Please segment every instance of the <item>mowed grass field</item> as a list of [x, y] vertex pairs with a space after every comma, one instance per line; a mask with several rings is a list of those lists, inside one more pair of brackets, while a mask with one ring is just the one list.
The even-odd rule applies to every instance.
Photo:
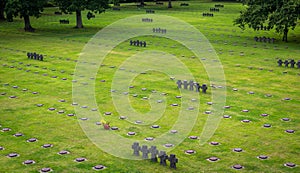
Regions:
[[[32, 25], [37, 31], [33, 33], [24, 33], [23, 28], [23, 20], [17, 18], [13, 23], [0, 22], [0, 108], [0, 147], [0, 172], [39, 172], [42, 168], [49, 167], [55, 172], [96, 172], [92, 166], [99, 165], [107, 166], [102, 172], [217, 172], [300, 172], [299, 164], [300, 96], [300, 69], [280, 67], [276, 63], [279, 58], [300, 60], [300, 26], [289, 33], [289, 43], [280, 42], [281, 36], [273, 31], [255, 31], [248, 29], [244, 31], [233, 25], [233, 21], [244, 7], [238, 3], [223, 3], [225, 7], [214, 13], [214, 17], [203, 17], [202, 12], [209, 12], [216, 2], [186, 1], [190, 6], [180, 7], [181, 1], [173, 2], [173, 9], [167, 9], [166, 2], [162, 5], [149, 4], [143, 8], [138, 8], [133, 4], [121, 4], [120, 11], [114, 11], [110, 9], [90, 20], [85, 19], [87, 11], [83, 12], [84, 29], [72, 29], [75, 24], [75, 15], [53, 15], [57, 8], [46, 8], [40, 19], [31, 18]], [[225, 73], [227, 94], [226, 103], [230, 108], [224, 110], [224, 114], [231, 117], [222, 119], [214, 135], [205, 145], [199, 145], [199, 141], [186, 138], [181, 144], [173, 147], [172, 153], [179, 159], [176, 170], [145, 160], [130, 160], [118, 158], [103, 151], [90, 141], [78, 123], [80, 117], [76, 117], [72, 97], [72, 82], [77, 60], [86, 44], [96, 33], [110, 24], [123, 18], [146, 13], [146, 9], [156, 10], [154, 15], [170, 15], [191, 24], [208, 39], [217, 53]], [[180, 99], [174, 97], [181, 94], [176, 85], [176, 80], [170, 80], [170, 76], [154, 71], [139, 75], [131, 82], [133, 87], [129, 91], [129, 99], [132, 107], [143, 114], [151, 109], [149, 102], [142, 97], [150, 97], [152, 90], [166, 93], [167, 107], [162, 117], [156, 122], [161, 128], [155, 130], [145, 126], [130, 123], [118, 119], [122, 114], [116, 110], [111, 97], [111, 86], [114, 75], [125, 60], [138, 52], [149, 50], [157, 50], [166, 52], [175, 56], [187, 66], [197, 81], [211, 85], [200, 58], [195, 56], [192, 51], [175, 41], [161, 37], [142, 36], [131, 39], [145, 40], [148, 44], [146, 48], [129, 46], [129, 41], [119, 44], [107, 55], [95, 78], [95, 99], [100, 109], [113, 114], [103, 118], [114, 126], [120, 127], [118, 131], [110, 131], [126, 138], [141, 140], [150, 136], [155, 137], [170, 130], [177, 119], [180, 111]], [[218, 90], [209, 86], [207, 94], [200, 94], [199, 114], [190, 136], [200, 136], [208, 115], [204, 113], [212, 108], [206, 103], [212, 101], [211, 93]], [[254, 42], [254, 36], [276, 37], [275, 44]], [[44, 61], [27, 59], [26, 52], [35, 52], [44, 55]], [[59, 19], [69, 19], [71, 24], [59, 24]], [[212, 162], [205, 160], [213, 156], [218, 157], [220, 161]], [[23, 165], [24, 160], [33, 160], [37, 163], [30, 165]], [[243, 165], [244, 169], [236, 170], [231, 167], [237, 164]], [[56, 154], [63, 149], [71, 152], [66, 155]], [[79, 163], [73, 160], [84, 156], [86, 161]], [[293, 163], [297, 165], [293, 168], [285, 167], [284, 163]], [[19, 157], [7, 158], [9, 153], [18, 153]], [[196, 150], [195, 154], [187, 155], [184, 150]], [[265, 160], [257, 159], [258, 155], [265, 155], [269, 158]], [[126, 136], [129, 131], [137, 132], [136, 136]], [[233, 148], [242, 148], [243, 152], [233, 152]], [[51, 148], [41, 148], [45, 144], [53, 144]], [[31, 138], [37, 138], [37, 142], [26, 142]], [[211, 141], [220, 142], [217, 146], [210, 145]], [[168, 106], [173, 103], [179, 103], [178, 107]], [[16, 138], [15, 133], [21, 133], [24, 135]], [[265, 123], [270, 124], [269, 128], [263, 127]], [[287, 133], [286, 130], [294, 130], [294, 133]], [[240, 122], [249, 119], [249, 123]], [[131, 94], [139, 94], [132, 98]], [[290, 118], [283, 122], [282, 118]], [[99, 126], [99, 132], [104, 127]], [[148, 88], [143, 92], [141, 88]], [[51, 112], [49, 108], [56, 108]], [[4, 131], [7, 127], [11, 131]], [[36, 104], [42, 104], [41, 108]]]

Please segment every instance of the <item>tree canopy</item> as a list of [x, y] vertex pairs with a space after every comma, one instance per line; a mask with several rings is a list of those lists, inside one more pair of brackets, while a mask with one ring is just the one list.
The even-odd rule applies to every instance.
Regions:
[[25, 25], [24, 30], [27, 31], [33, 32], [34, 30], [30, 23], [30, 16], [39, 17], [40, 17], [41, 13], [43, 10], [44, 4], [48, 1], [46, 0], [7, 0], [5, 7], [5, 10], [7, 17], [12, 19], [13, 16], [16, 17], [18, 16], [24, 19], [24, 23]]
[[55, 1], [61, 10], [65, 13], [69, 13], [76, 12], [76, 28], [83, 28], [83, 25], [81, 11], [85, 10], [89, 10], [90, 12], [97, 13], [101, 13], [105, 11], [109, 6], [108, 4], [108, 0], [55, 0]]
[[234, 24], [239, 26], [240, 28], [245, 29], [245, 26], [247, 26], [256, 30], [261, 27], [266, 25], [268, 29], [276, 28], [275, 29], [277, 33], [283, 34], [283, 41], [287, 42], [288, 34], [289, 30], [296, 28], [297, 22], [300, 18], [300, 0], [243, 0], [243, 4], [247, 5], [246, 11], [240, 11], [240, 16], [234, 20]]

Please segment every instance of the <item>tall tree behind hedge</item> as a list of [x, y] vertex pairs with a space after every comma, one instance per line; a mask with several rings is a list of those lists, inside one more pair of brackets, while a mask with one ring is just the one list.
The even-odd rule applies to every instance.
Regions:
[[33, 16], [37, 18], [40, 17], [42, 10], [43, 12], [43, 7], [47, 1], [48, 0], [7, 0], [6, 6], [5, 7], [5, 11], [8, 16], [12, 16], [16, 17], [18, 16], [24, 19], [24, 30], [27, 31], [32, 32], [35, 30], [34, 29], [31, 25], [30, 20], [30, 16]]
[[76, 28], [83, 28], [82, 16], [81, 12], [84, 10], [89, 10], [94, 13], [101, 13], [105, 11], [109, 6], [108, 4], [108, 0], [55, 0], [55, 1], [61, 10], [65, 13], [71, 13], [75, 12], [76, 14]]
[[247, 26], [256, 30], [256, 29], [266, 25], [269, 29], [275, 28], [277, 33], [283, 34], [282, 40], [287, 42], [288, 33], [291, 28], [293, 31], [297, 24], [297, 22], [300, 18], [300, 0], [244, 0], [243, 4], [247, 5], [246, 11], [241, 11], [240, 16], [234, 20], [234, 24], [239, 26], [240, 28], [245, 29], [245, 26]]

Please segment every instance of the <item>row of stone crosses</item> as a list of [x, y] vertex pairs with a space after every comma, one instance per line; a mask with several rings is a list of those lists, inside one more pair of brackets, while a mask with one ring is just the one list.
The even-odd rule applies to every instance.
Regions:
[[214, 14], [212, 13], [202, 13], [202, 16], [214, 17]]
[[210, 12], [219, 12], [220, 11], [219, 8], [210, 8]]
[[202, 93], [206, 93], [206, 92], [208, 88], [206, 84], [203, 84], [202, 87], [199, 83], [192, 81], [194, 80], [190, 80], [189, 83], [187, 80], [183, 80], [183, 82], [180, 80], [179, 79], [176, 83], [178, 88], [181, 89], [183, 84], [183, 89], [189, 89], [190, 91], [194, 91], [194, 87], [196, 92], [200, 92], [200, 89], [202, 89]]
[[152, 29], [153, 33], [161, 33], [165, 34], [167, 31], [167, 29], [155, 28]]
[[158, 157], [160, 160], [160, 165], [167, 166], [167, 159], [170, 163], [170, 168], [176, 169], [176, 163], [178, 163], [178, 159], [175, 154], [170, 154], [170, 156], [167, 155], [165, 151], [158, 151], [156, 148], [156, 146], [151, 146], [148, 150], [148, 146], [147, 145], [139, 146], [139, 144], [138, 142], [134, 142], [132, 146], [133, 151], [133, 155], [136, 156], [140, 156], [140, 152], [142, 152], [142, 158], [145, 159], [149, 159], [148, 154], [150, 153], [151, 155], [150, 160], [153, 162], [158, 162]]
[[142, 22], [153, 22], [153, 19], [149, 18], [142, 18]]
[[130, 46], [135, 46], [146, 47], [147, 44], [146, 41], [132, 40], [130, 40]]
[[294, 59], [289, 60], [291, 61], [287, 60], [284, 60], [284, 61], [280, 59], [277, 61], [278, 65], [278, 66], [282, 66], [284, 63], [285, 67], [289, 67], [289, 65], [290, 63], [290, 67], [293, 68], [294, 68], [296, 63], [297, 67], [298, 68], [300, 69], [300, 60], [297, 61], [297, 64]]
[[42, 54], [38, 54], [35, 52], [31, 53], [33, 52], [27, 52], [27, 55], [28, 59], [31, 59], [43, 61], [44, 58]]
[[267, 37], [263, 36], [264, 37], [259, 37], [255, 36], [254, 39], [256, 42], [263, 42], [274, 43], [276, 39], [274, 38]]

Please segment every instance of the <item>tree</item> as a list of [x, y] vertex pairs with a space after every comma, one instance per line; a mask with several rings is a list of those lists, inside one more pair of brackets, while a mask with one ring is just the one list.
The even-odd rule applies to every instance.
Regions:
[[75, 28], [83, 28], [83, 25], [81, 12], [84, 10], [89, 10], [94, 13], [101, 13], [105, 11], [109, 6], [108, 4], [108, 0], [55, 0], [60, 9], [61, 10], [65, 13], [67, 14], [68, 13], [76, 12], [76, 24]]
[[172, 8], [172, 5], [171, 0], [169, 0], [168, 3], [168, 8]]
[[288, 33], [291, 28], [293, 31], [297, 24], [297, 22], [300, 18], [300, 0], [243, 0], [243, 4], [247, 5], [246, 10], [240, 12], [240, 16], [234, 20], [234, 24], [239, 26], [240, 28], [244, 29], [247, 24], [249, 28], [253, 28], [255, 30], [264, 26], [267, 25], [267, 28], [270, 29], [275, 28], [277, 33], [283, 34], [282, 40], [287, 42]]
[[5, 11], [8, 19], [9, 17], [11, 21], [12, 20], [12, 16], [16, 17], [19, 16], [24, 19], [24, 29], [25, 31], [34, 32], [35, 29], [31, 26], [30, 21], [30, 16], [33, 16], [37, 18], [40, 17], [42, 10], [43, 12], [43, 7], [47, 0], [7, 0], [6, 6], [5, 7]]
[[6, 3], [6, 0], [0, 0], [0, 20], [5, 20], [5, 15], [4, 15]]

